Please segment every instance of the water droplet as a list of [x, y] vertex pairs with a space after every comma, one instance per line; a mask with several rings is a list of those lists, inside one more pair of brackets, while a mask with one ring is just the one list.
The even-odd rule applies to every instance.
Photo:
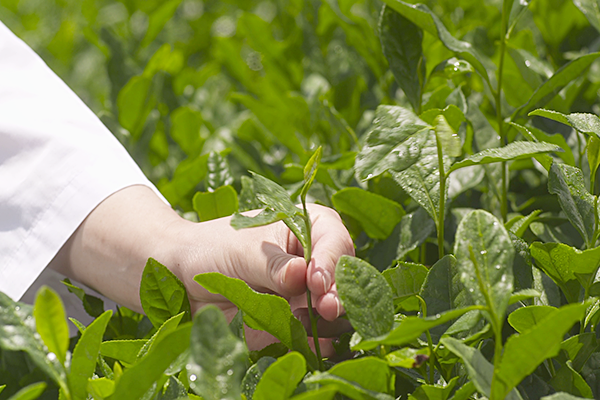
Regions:
[[529, 60], [525, 60], [525, 64], [527, 67], [531, 67], [531, 62]]
[[439, 313], [435, 315], [435, 318], [440, 318], [441, 317], [441, 313], [440, 315]]
[[227, 375], [231, 376], [232, 374], [233, 376], [234, 371], [231, 369], [230, 368], [227, 372]]
[[20, 308], [19, 306], [15, 306], [14, 310], [17, 312], [21, 309]]
[[367, 179], [369, 179], [373, 178], [374, 175], [372, 174], [368, 174]]
[[195, 382], [197, 380], [197, 376], [193, 374], [189, 376], [189, 380], [192, 382]]
[[49, 354], [48, 352], [47, 359], [50, 361], [55, 361], [57, 358], [56, 354], [52, 352], [50, 352]]
[[481, 250], [480, 253], [482, 255], [486, 255], [487, 254], [487, 250]]
[[501, 269], [501, 265], [496, 265], [495, 268], [496, 270], [500, 270]]
[[468, 292], [469, 291], [471, 293], [475, 292], [474, 291], [474, 289], [473, 288], [469, 288]]

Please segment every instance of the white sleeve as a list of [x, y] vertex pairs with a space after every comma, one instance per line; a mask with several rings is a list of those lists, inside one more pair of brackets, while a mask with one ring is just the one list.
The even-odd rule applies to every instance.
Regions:
[[129, 185], [142, 184], [151, 187], [160, 195], [118, 141], [93, 113], [47, 66], [31, 49], [0, 22], [0, 290], [14, 299], [19, 299], [36, 279], [88, 214], [103, 200], [111, 194]]

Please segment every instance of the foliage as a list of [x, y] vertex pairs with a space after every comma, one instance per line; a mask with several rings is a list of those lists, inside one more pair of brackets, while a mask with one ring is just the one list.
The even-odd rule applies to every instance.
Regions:
[[[327, 361], [311, 351], [307, 340], [318, 335], [314, 316], [308, 334], [281, 297], [253, 292], [244, 282], [216, 274], [199, 275], [194, 279], [210, 291], [226, 296], [242, 310], [229, 326], [218, 309], [208, 306], [192, 317], [183, 285], [161, 264], [149, 259], [139, 292], [148, 319], [123, 308], [104, 312], [100, 301], [67, 283], [96, 320], [87, 327], [73, 320], [81, 332], [69, 342], [61, 301], [50, 289], [42, 288], [33, 307], [15, 302], [0, 294], [0, 398], [178, 399], [182, 398], [311, 399], [555, 399], [600, 398], [597, 324], [600, 319], [600, 223], [596, 175], [600, 161], [600, 59], [600, 17], [597, 0], [473, 1], [329, 0], [202, 1], [198, 0], [88, 0], [84, 1], [6, 0], [0, 6], [0, 19], [37, 50], [112, 130], [174, 207], [185, 217], [199, 222], [230, 215], [237, 229], [283, 220], [298, 237], [309, 261], [311, 246], [306, 200], [331, 206], [340, 213], [355, 242], [357, 257], [342, 257], [336, 269], [336, 284], [354, 332], [334, 341], [338, 356]], [[241, 325], [271, 332], [282, 344], [249, 354]], [[240, 213], [256, 207], [264, 210], [252, 219]]]

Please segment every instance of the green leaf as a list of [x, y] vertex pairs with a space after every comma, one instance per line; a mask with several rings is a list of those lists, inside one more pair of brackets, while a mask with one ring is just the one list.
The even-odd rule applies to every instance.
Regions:
[[156, 328], [160, 327], [166, 320], [182, 312], [186, 312], [183, 322], [189, 321], [191, 317], [190, 303], [183, 283], [166, 267], [152, 258], [149, 258], [143, 272], [140, 288], [140, 300], [145, 313]]
[[203, 308], [195, 315], [191, 334], [190, 357], [190, 363], [187, 367], [189, 380], [191, 389], [206, 400], [239, 399], [241, 394], [240, 389], [241, 383], [246, 370], [246, 362], [248, 358], [248, 351], [242, 341], [233, 335], [229, 328], [225, 317], [220, 309], [213, 305], [208, 305]]
[[162, 324], [154, 334], [149, 340], [145, 341], [144, 345], [140, 349], [136, 356], [136, 360], [142, 359], [146, 354], [148, 354], [156, 343], [157, 343], [170, 333], [174, 331], [180, 323], [185, 315], [183, 312], [170, 318]]
[[424, 144], [427, 137], [418, 133], [429, 129], [429, 125], [418, 118], [416, 114], [405, 108], [397, 106], [379, 106], [376, 111], [376, 116], [371, 129], [361, 150], [357, 156], [355, 167], [359, 178], [364, 180], [377, 176], [388, 170], [393, 171], [401, 171], [409, 167], [419, 159], [421, 148]]
[[595, 216], [594, 210], [595, 204], [594, 196], [589, 193], [585, 187], [583, 175], [582, 171], [577, 168], [562, 164], [553, 163], [549, 171], [548, 184], [548, 191], [552, 194], [558, 195], [558, 199], [561, 207], [571, 223], [579, 232], [584, 240], [588, 248], [593, 247], [591, 241], [594, 234]]
[[376, 392], [388, 392], [392, 377], [392, 373], [386, 361], [375, 357], [363, 357], [363, 358], [348, 360], [338, 363], [328, 370], [328, 373], [355, 383], [368, 390]]
[[537, 217], [541, 212], [541, 210], [535, 210], [526, 216], [520, 217], [509, 225], [509, 220], [505, 225], [506, 229], [507, 229], [518, 237], [521, 238], [531, 223], [535, 221]]
[[229, 168], [226, 158], [216, 151], [211, 151], [208, 156], [207, 165], [208, 172], [207, 175], [207, 188], [209, 192], [214, 191], [223, 186], [232, 185], [234, 181]]
[[336, 192], [332, 197], [332, 202], [337, 211], [350, 216], [359, 222], [369, 237], [382, 240], [387, 238], [392, 232], [394, 228], [401, 220], [405, 213], [402, 207], [397, 203], [377, 194], [355, 187], [349, 187]]
[[62, 282], [67, 288], [69, 292], [75, 294], [82, 302], [86, 313], [91, 316], [95, 318], [99, 317], [104, 311], [104, 304], [103, 300], [97, 297], [86, 294], [84, 290], [72, 284], [68, 278], [65, 278]]
[[392, 296], [395, 301], [401, 301], [409, 297], [419, 294], [424, 281], [428, 273], [428, 269], [424, 265], [405, 262], [399, 262], [396, 267], [385, 270], [382, 273], [388, 284], [392, 289]]
[[509, 304], [514, 304], [523, 300], [534, 298], [538, 298], [542, 296], [542, 292], [541, 294], [538, 290], [532, 289], [523, 289], [512, 294], [510, 299]]
[[147, 339], [137, 339], [133, 340], [111, 340], [102, 342], [100, 349], [101, 356], [112, 358], [128, 365], [132, 365], [137, 361], [137, 357], [140, 351], [148, 341]]
[[66, 359], [66, 355], [69, 345], [69, 332], [64, 307], [59, 295], [52, 289], [46, 286], [42, 286], [37, 293], [33, 311], [36, 324], [36, 328], [42, 340], [47, 347], [49, 352], [55, 354], [59, 361], [64, 364]]
[[597, 0], [574, 0], [573, 2], [577, 7], [585, 16], [593, 27], [600, 32], [600, 6]]
[[[399, 0], [384, 0], [385, 3], [399, 13], [423, 30], [441, 41], [445, 47], [470, 63], [486, 82], [491, 89], [487, 70], [493, 68], [488, 65], [488, 67], [484, 66], [483, 58], [470, 43], [458, 40], [450, 34], [437, 15], [430, 10], [426, 5], [420, 4], [409, 4]], [[491, 64], [487, 61], [486, 64]]]
[[426, 68], [422, 50], [423, 31], [409, 20], [389, 7], [384, 5], [379, 22], [379, 29], [383, 53], [387, 59], [391, 70], [398, 84], [404, 92], [414, 110], [419, 111], [421, 107], [422, 94], [425, 83]]
[[266, 331], [274, 336], [290, 349], [300, 352], [306, 359], [310, 367], [317, 369], [317, 361], [315, 356], [309, 348], [307, 334], [301, 322], [293, 316], [288, 302], [284, 299], [277, 296], [255, 292], [244, 282], [238, 279], [227, 277], [218, 273], [207, 273], [194, 276], [194, 280], [210, 292], [222, 295], [244, 312], [244, 320], [250, 328]]
[[34, 383], [27, 386], [19, 391], [9, 398], [9, 400], [32, 400], [36, 399], [41, 396], [45, 389], [47, 385], [45, 382], [37, 382], [39, 383]]
[[434, 385], [424, 384], [416, 388], [416, 389], [413, 393], [409, 395], [408, 400], [445, 400], [449, 398], [455, 387], [458, 382], [458, 377], [453, 377], [445, 386], [439, 385]]
[[457, 230], [454, 251], [461, 280], [475, 304], [487, 306], [490, 311], [484, 311], [484, 315], [497, 327], [501, 327], [504, 317], [513, 289], [513, 269], [514, 249], [508, 233], [502, 224], [491, 214], [483, 210], [474, 210], [462, 219]]
[[585, 398], [574, 396], [568, 393], [563, 392], [559, 392], [549, 396], [542, 397], [541, 400], [585, 400]]
[[460, 139], [453, 128], [450, 125], [444, 116], [440, 114], [435, 119], [435, 131], [439, 141], [440, 141], [443, 153], [444, 154], [451, 157], [459, 157], [462, 152], [462, 144]]
[[200, 112], [189, 107], [179, 107], [170, 114], [171, 124], [170, 134], [173, 139], [186, 154], [191, 157], [195, 157], [199, 155], [202, 149], [204, 142], [200, 130], [202, 126], [203, 120]]
[[[422, 207], [426, 210], [438, 226], [440, 194], [440, 178], [436, 136], [433, 130], [422, 133], [427, 139], [421, 150], [420, 157], [417, 162], [405, 170], [400, 172], [391, 172], [394, 179], [406, 193]], [[445, 167], [450, 167], [450, 159], [444, 155], [444, 161]], [[443, 197], [447, 199], [447, 192]]]
[[350, 321], [355, 330], [364, 338], [377, 337], [388, 333], [392, 329], [394, 312], [391, 288], [378, 270], [366, 262], [357, 258], [343, 255], [338, 261], [335, 272], [335, 279], [340, 299]]
[[429, 348], [416, 349], [408, 347], [402, 348], [402, 349], [394, 351], [390, 353], [386, 354], [385, 358], [387, 362], [390, 367], [413, 368], [418, 368], [424, 364], [427, 360], [429, 356]]
[[546, 104], [567, 85], [573, 80], [581, 75], [600, 55], [600, 53], [590, 53], [577, 58], [564, 65], [557, 71], [553, 74], [551, 78], [539, 87], [533, 94], [527, 103], [515, 110], [511, 118], [513, 120], [522, 115], [526, 114], [530, 111], [537, 108], [542, 107]]
[[2, 392], [6, 387], [5, 383], [4, 385], [0, 385], [0, 393], [2, 393]]
[[535, 305], [519, 308], [511, 313], [508, 317], [508, 322], [517, 332], [522, 333], [532, 328], [549, 315], [557, 311], [555, 307], [540, 305]]
[[335, 387], [336, 390], [346, 396], [353, 399], [368, 400], [393, 400], [394, 398], [388, 394], [371, 391], [364, 388], [358, 384], [347, 380], [335, 375], [325, 372], [327, 373], [321, 373], [315, 374], [305, 379], [303, 383], [312, 384], [318, 384], [327, 387]]
[[502, 399], [526, 377], [532, 373], [541, 362], [558, 354], [564, 336], [576, 322], [582, 319], [588, 304], [570, 304], [556, 310], [537, 324], [519, 335], [512, 335], [506, 342], [500, 363], [497, 368], [496, 375], [496, 383], [492, 397]]
[[448, 173], [458, 169], [474, 165], [478, 165], [528, 158], [538, 154], [553, 152], [560, 152], [563, 150], [558, 146], [550, 143], [538, 142], [515, 141], [503, 147], [486, 149], [473, 155], [465, 157], [464, 159], [453, 164]]
[[264, 211], [254, 217], [250, 217], [237, 213], [232, 217], [231, 226], [237, 229], [266, 225], [281, 220], [286, 224], [298, 239], [305, 250], [309, 246], [310, 240], [307, 228], [303, 217], [302, 210], [294, 205], [285, 189], [274, 182], [258, 174], [252, 173], [254, 191], [257, 198], [265, 207]]
[[551, 110], [540, 109], [532, 111], [527, 115], [531, 116], [541, 116], [564, 124], [569, 126], [582, 133], [592, 136], [600, 137], [600, 118], [594, 114], [586, 113], [579, 113], [563, 114], [559, 112]]
[[70, 388], [73, 399], [87, 399], [87, 392], [88, 380], [94, 374], [102, 340], [104, 333], [112, 315], [112, 310], [108, 310], [92, 322], [85, 330], [82, 334], [74, 349], [68, 378]]
[[247, 370], [241, 384], [242, 389], [242, 393], [246, 398], [248, 400], [253, 400], [253, 395], [256, 389], [257, 384], [258, 384], [267, 368], [272, 364], [278, 360], [272, 357], [262, 357], [254, 364]]
[[131, 368], [125, 370], [117, 382], [111, 400], [127, 400], [141, 398], [163, 375], [165, 371], [190, 345], [190, 335], [192, 327], [191, 323], [187, 323], [180, 326], [156, 344], [150, 353]]
[[152, 93], [152, 79], [142, 76], [134, 76], [120, 91], [117, 98], [118, 119], [121, 126], [129, 131], [135, 140], [139, 138], [148, 116], [153, 108], [156, 101]]
[[306, 200], [306, 196], [311, 185], [316, 177], [322, 154], [322, 148], [320, 145], [307, 162], [305, 166], [303, 171], [304, 179], [304, 183], [300, 194], [303, 204]]
[[[443, 337], [441, 342], [447, 349], [461, 358], [467, 370], [469, 377], [479, 392], [489, 398], [490, 396], [492, 383], [494, 372], [494, 367], [482, 354], [479, 350], [468, 346], [456, 339], [449, 337]], [[512, 400], [522, 400], [522, 398], [516, 389], [512, 389], [501, 399]]]
[[199, 217], [200, 221], [206, 221], [228, 216], [238, 211], [239, 206], [237, 193], [232, 186], [226, 185], [228, 186], [222, 186], [211, 192], [199, 192], [194, 195], [193, 200], [193, 207]]
[[588, 141], [587, 151], [588, 161], [590, 169], [590, 176], [595, 177], [597, 172], [597, 170], [600, 165], [600, 138], [596, 137], [597, 136], [592, 136]]
[[455, 319], [470, 311], [483, 309], [481, 306], [471, 306], [452, 310], [429, 317], [423, 318], [415, 316], [410, 316], [403, 319], [392, 331], [385, 335], [379, 337], [368, 339], [364, 339], [360, 342], [352, 346], [352, 350], [370, 350], [380, 345], [386, 345], [399, 346], [407, 344], [420, 337], [426, 331]]
[[561, 289], [569, 302], [578, 302], [580, 291], [580, 287], [575, 281], [576, 278], [585, 288], [590, 287], [593, 283], [593, 279], [600, 265], [600, 248], [595, 248], [582, 251], [567, 245], [560, 243], [544, 243], [534, 242], [530, 247], [531, 254], [537, 262], [538, 267], [544, 271]]
[[292, 352], [280, 358], [266, 369], [256, 387], [256, 390], [253, 395], [253, 399], [258, 400], [284, 400], [289, 399], [300, 382], [306, 373], [306, 361], [300, 353]]
[[433, 126], [434, 126], [437, 118], [441, 115], [445, 120], [454, 133], [458, 131], [462, 123], [466, 121], [463, 111], [456, 106], [451, 104], [443, 109], [435, 108], [429, 109], [421, 114], [419, 117], [424, 121]]
[[152, 43], [167, 23], [173, 16], [182, 0], [167, 0], [169, 1], [159, 3], [159, 7], [150, 14], [147, 31], [140, 45], [141, 47], [145, 47]]
[[560, 392], [562, 391], [578, 395], [584, 398], [592, 399], [594, 396], [592, 390], [585, 380], [572, 366], [570, 361], [567, 361], [552, 378], [549, 383], [556, 390]]
[[592, 354], [595, 353], [598, 348], [598, 342], [594, 332], [588, 332], [572, 336], [561, 343], [561, 348], [572, 362], [572, 367], [577, 371], [581, 371], [584, 366]]
[[332, 400], [337, 392], [337, 388], [334, 386], [326, 386], [320, 388], [316, 390], [312, 390], [307, 392], [304, 392], [295, 396], [291, 397], [292, 400]]
[[63, 368], [56, 358], [49, 358], [43, 343], [36, 331], [33, 313], [32, 306], [26, 304], [15, 302], [2, 292], [0, 292], [0, 348], [11, 351], [23, 351], [27, 353], [35, 365], [62, 388], [66, 388], [66, 379]]
[[172, 205], [178, 205], [187, 197], [204, 178], [207, 172], [207, 165], [208, 153], [194, 158], [188, 158], [179, 163], [174, 173], [172, 180], [159, 186], [161, 192]]

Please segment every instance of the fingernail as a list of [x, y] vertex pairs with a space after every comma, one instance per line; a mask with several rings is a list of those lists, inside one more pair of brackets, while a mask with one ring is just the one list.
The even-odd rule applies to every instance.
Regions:
[[327, 293], [329, 290], [331, 286], [331, 278], [328, 272], [326, 271], [318, 271], [317, 274], [319, 274], [322, 282], [323, 288], [323, 293]]
[[334, 299], [336, 303], [336, 318], [337, 318], [341, 315], [342, 311], [341, 303], [340, 302], [338, 297], [336, 296], [335, 295]]

